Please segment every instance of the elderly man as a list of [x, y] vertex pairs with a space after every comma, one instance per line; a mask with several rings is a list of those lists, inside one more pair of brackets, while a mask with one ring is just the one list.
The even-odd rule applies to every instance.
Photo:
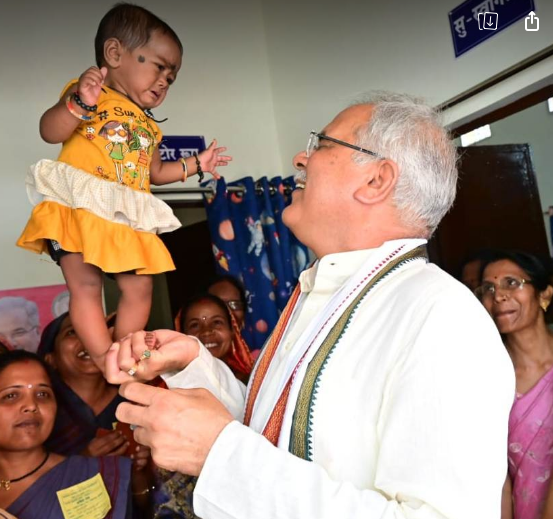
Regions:
[[151, 447], [155, 462], [165, 468], [199, 476], [194, 495], [195, 514], [205, 519], [332, 518], [499, 519], [501, 492], [507, 469], [507, 421], [514, 394], [514, 371], [491, 319], [468, 290], [426, 259], [425, 243], [453, 202], [456, 182], [455, 151], [434, 110], [407, 96], [384, 94], [345, 109], [319, 133], [311, 132], [307, 150], [294, 157], [298, 188], [282, 217], [296, 236], [313, 250], [319, 261], [301, 275], [300, 282], [260, 358], [246, 393], [225, 367], [193, 339], [164, 330], [151, 334], [138, 333], [114, 346], [108, 355], [108, 375], [115, 381], [132, 378], [126, 372], [144, 380], [165, 369], [169, 387], [194, 388], [169, 391], [136, 383], [123, 386], [122, 395], [139, 405], [124, 403], [118, 409], [119, 419], [136, 425], [135, 439]]
[[40, 333], [39, 314], [38, 307], [35, 302], [26, 299], [22, 297], [9, 297], [0, 298], [0, 336], [4, 337], [10, 345], [17, 349], [21, 349], [36, 353], [40, 339]]

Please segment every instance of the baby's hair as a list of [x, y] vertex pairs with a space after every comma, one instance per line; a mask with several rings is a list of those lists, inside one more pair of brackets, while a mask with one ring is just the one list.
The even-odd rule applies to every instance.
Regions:
[[104, 43], [111, 38], [116, 38], [126, 49], [130, 51], [147, 44], [154, 32], [158, 31], [172, 38], [179, 48], [182, 56], [183, 46], [177, 35], [169, 25], [145, 8], [132, 4], [122, 2], [117, 4], [105, 14], [99, 25], [95, 39], [95, 52], [97, 67], [104, 66]]

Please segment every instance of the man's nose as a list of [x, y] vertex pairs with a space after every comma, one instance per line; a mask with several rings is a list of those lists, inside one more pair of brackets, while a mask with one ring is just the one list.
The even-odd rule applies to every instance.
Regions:
[[303, 170], [307, 167], [308, 158], [305, 150], [297, 153], [293, 158], [293, 167], [298, 170]]

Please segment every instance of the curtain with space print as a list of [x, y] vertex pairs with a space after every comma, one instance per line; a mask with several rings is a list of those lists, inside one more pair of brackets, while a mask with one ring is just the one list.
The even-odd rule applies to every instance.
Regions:
[[287, 178], [275, 177], [269, 180], [265, 176], [255, 182], [250, 176], [227, 184], [224, 179], [212, 180], [202, 185], [212, 187], [212, 192], [204, 194], [204, 198], [217, 272], [221, 274], [230, 274], [240, 279], [245, 286], [248, 303], [245, 329], [242, 334], [251, 349], [260, 349], [274, 327], [297, 281], [299, 274], [307, 267], [308, 249], [298, 241], [282, 222], [282, 212], [291, 201], [291, 193], [294, 185], [292, 176]]

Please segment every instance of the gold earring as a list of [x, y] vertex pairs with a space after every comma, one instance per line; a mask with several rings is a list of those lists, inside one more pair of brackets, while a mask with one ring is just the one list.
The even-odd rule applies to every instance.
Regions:
[[545, 311], [546, 313], [549, 306], [550, 303], [548, 301], [542, 300], [540, 303], [540, 305], [545, 314]]

